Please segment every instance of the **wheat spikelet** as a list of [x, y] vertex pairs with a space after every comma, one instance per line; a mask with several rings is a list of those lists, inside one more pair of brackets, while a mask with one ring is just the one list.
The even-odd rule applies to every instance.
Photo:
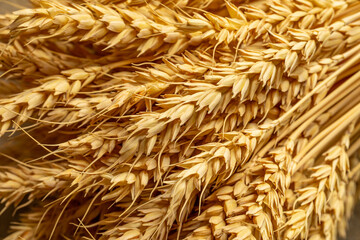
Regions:
[[205, 1], [111, 0], [72, 1], [68, 0], [45, 1], [33, 0], [34, 6], [0, 16], [0, 68], [3, 72], [0, 81], [0, 136], [8, 142], [0, 147], [0, 154], [4, 163], [0, 171], [0, 198], [4, 206], [2, 213], [13, 205], [20, 214], [17, 223], [12, 224], [6, 239], [188, 239], [236, 239], [240, 240], [267, 239], [335, 239], [346, 234], [346, 226], [358, 197], [360, 132], [360, 54], [360, 6], [358, 1], [277, 0], [241, 1], [209, 0]]

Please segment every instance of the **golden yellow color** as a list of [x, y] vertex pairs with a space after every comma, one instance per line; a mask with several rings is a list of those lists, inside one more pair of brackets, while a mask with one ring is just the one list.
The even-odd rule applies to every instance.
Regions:
[[0, 130], [1, 140], [0, 198], [6, 209], [12, 205], [21, 213], [18, 222], [12, 224], [6, 239], [89, 239], [112, 240], [153, 239], [220, 240], [292, 239], [329, 240], [345, 235], [347, 222], [358, 199], [360, 170], [360, 2], [355, 0], [108, 0], [33, 0], [33, 6], [0, 16]]

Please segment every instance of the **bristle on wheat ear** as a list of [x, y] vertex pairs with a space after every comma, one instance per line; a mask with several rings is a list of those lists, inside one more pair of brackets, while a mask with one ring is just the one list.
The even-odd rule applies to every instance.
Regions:
[[262, 0], [254, 1], [232, 0], [127, 0], [57, 0], [51, 1], [33, 0], [33, 6], [0, 16], [0, 133], [1, 137], [0, 156], [3, 162], [0, 172], [0, 200], [4, 205], [1, 214], [13, 206], [19, 215], [8, 231], [6, 240], [25, 239], [82, 239], [119, 240], [147, 239], [226, 240], [285, 239], [330, 240], [345, 236], [348, 222], [359, 196], [360, 158], [360, 2], [355, 0]]

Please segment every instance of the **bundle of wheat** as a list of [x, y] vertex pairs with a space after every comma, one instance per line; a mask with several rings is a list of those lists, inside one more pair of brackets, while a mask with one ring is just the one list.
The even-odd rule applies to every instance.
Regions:
[[33, 0], [34, 7], [0, 16], [0, 68], [2, 72], [0, 83], [0, 133], [4, 142], [1, 146], [0, 198], [5, 207], [14, 206], [21, 216], [10, 227], [6, 240], [19, 239], [188, 239], [248, 240], [253, 239], [335, 239], [346, 234], [346, 225], [358, 197], [360, 168], [360, 2], [355, 0], [146, 0]]

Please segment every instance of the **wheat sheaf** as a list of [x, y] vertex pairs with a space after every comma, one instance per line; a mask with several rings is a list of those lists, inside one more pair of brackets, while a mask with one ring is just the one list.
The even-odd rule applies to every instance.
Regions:
[[1, 214], [10, 210], [15, 213], [5, 240], [53, 239], [146, 240], [184, 239], [189, 240], [297, 240], [333, 240], [346, 235], [347, 224], [359, 196], [360, 166], [360, 0], [40, 0], [32, 0], [32, 7], [20, 9], [11, 13], [0, 15], [0, 160], [0, 188]]

